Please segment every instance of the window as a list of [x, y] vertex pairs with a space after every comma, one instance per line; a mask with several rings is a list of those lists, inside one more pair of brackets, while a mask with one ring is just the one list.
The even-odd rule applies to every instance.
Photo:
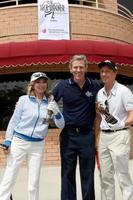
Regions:
[[117, 0], [117, 2], [125, 7], [131, 12], [133, 11], [133, 1], [131, 0]]

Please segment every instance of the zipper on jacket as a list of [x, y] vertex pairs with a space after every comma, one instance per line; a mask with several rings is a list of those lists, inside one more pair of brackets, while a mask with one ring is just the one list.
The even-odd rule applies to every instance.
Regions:
[[40, 113], [40, 107], [41, 103], [39, 104], [38, 102], [38, 116], [34, 126], [33, 129], [31, 136], [32, 137], [34, 133], [34, 131], [36, 127], [37, 123], [39, 119]]

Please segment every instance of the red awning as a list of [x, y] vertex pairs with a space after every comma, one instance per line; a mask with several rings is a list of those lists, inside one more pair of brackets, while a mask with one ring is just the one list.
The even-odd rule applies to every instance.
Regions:
[[129, 44], [117, 43], [113, 42], [101, 41], [79, 40], [36, 40], [38, 41], [22, 42], [13, 42], [0, 44], [0, 68], [7, 67], [11, 67], [27, 65], [48, 64], [56, 63], [54, 64], [63, 63], [67, 63], [74, 54], [85, 54], [87, 57], [89, 62], [92, 63], [97, 63], [101, 61], [106, 59], [110, 59], [121, 65], [132, 65], [133, 67], [133, 45]]

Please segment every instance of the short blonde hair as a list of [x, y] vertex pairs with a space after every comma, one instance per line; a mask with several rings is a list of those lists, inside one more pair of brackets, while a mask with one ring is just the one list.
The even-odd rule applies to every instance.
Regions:
[[35, 96], [34, 89], [35, 81], [31, 82], [27, 85], [27, 95], [34, 96]]
[[71, 70], [72, 64], [73, 62], [79, 60], [79, 61], [82, 60], [84, 61], [84, 64], [87, 69], [88, 67], [88, 63], [87, 59], [85, 55], [79, 54], [81, 55], [74, 55], [70, 61], [69, 63], [69, 67]]

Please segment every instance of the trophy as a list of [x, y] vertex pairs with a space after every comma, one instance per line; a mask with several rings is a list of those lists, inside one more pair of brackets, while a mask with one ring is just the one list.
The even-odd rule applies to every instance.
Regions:
[[[114, 116], [110, 114], [108, 108], [103, 106], [101, 103], [97, 103], [97, 108], [99, 112], [105, 116], [105, 118], [106, 122], [112, 124], [116, 124], [118, 121]], [[107, 104], [107, 103], [108, 102], [104, 103]]]
[[[46, 118], [45, 118], [43, 123], [49, 124], [48, 125], [52, 123], [52, 116], [53, 112], [50, 110], [48, 110], [47, 113]], [[51, 91], [49, 91], [48, 94], [48, 103], [52, 101], [54, 101], [54, 97]]]

